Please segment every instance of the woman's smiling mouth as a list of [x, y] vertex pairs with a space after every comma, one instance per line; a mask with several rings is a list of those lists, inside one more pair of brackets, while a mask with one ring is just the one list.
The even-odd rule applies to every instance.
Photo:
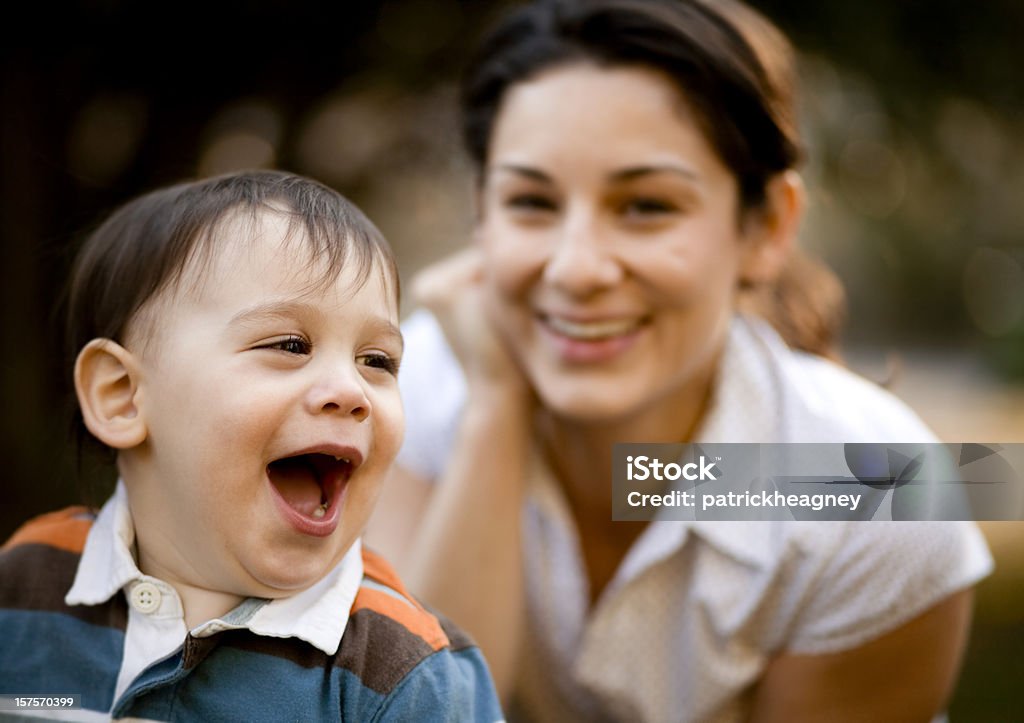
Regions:
[[608, 317], [585, 320], [568, 318], [562, 315], [541, 313], [536, 316], [539, 326], [561, 360], [570, 363], [596, 363], [610, 360], [632, 347], [651, 319], [645, 316]]

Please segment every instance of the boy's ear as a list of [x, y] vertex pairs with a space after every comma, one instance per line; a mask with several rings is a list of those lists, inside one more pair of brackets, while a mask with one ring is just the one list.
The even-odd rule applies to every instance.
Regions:
[[85, 425], [94, 436], [109, 447], [120, 450], [127, 450], [140, 444], [147, 438], [148, 429], [137, 405], [139, 370], [134, 356], [124, 348], [112, 340], [97, 338], [85, 345], [78, 355], [74, 370], [75, 389]]
[[795, 171], [789, 170], [774, 176], [767, 185], [764, 207], [751, 212], [750, 218], [746, 219], [745, 237], [746, 247], [743, 252], [740, 271], [740, 279], [744, 286], [756, 286], [774, 282], [780, 273], [794, 245], [805, 206], [805, 189], [800, 175]]

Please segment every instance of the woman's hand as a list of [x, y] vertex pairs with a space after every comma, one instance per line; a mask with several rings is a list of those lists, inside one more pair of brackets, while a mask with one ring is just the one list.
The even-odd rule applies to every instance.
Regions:
[[[432, 484], [399, 474], [401, 487], [392, 486], [395, 505], [405, 505], [409, 513], [391, 528], [406, 525], [405, 573], [411, 589], [470, 632], [485, 653], [499, 692], [507, 697], [515, 678], [525, 619], [525, 597], [522, 571], [520, 515], [525, 495], [534, 395], [494, 324], [493, 297], [484, 284], [480, 250], [472, 248], [449, 257], [421, 271], [412, 282], [412, 297], [436, 316], [467, 378], [468, 394], [461, 422], [440, 478]], [[407, 532], [410, 524], [416, 525], [414, 535]]]
[[432, 312], [439, 322], [453, 351], [463, 368], [471, 393], [499, 391], [504, 393], [523, 394], [528, 393], [528, 384], [493, 323], [495, 302], [483, 283], [482, 254], [476, 247], [470, 247], [426, 267], [413, 278], [411, 292], [414, 300]]

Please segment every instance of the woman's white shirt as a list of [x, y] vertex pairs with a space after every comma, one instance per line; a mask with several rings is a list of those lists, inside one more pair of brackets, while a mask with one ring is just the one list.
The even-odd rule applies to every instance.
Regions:
[[[960, 522], [651, 522], [629, 551], [612, 580], [592, 609], [577, 531], [561, 491], [540, 455], [533, 456], [523, 521], [528, 633], [510, 717], [537, 720], [742, 721], [749, 711], [751, 688], [776, 652], [821, 653], [849, 649], [892, 630], [954, 592], [974, 584], [992, 570], [991, 557], [976, 524]], [[738, 316], [732, 324], [707, 415], [696, 440], [707, 442], [936, 442], [924, 424], [897, 398], [839, 366], [815, 356], [791, 351], [767, 324], [757, 319]], [[435, 318], [420, 310], [403, 323], [406, 350], [400, 380], [408, 430], [398, 463], [426, 479], [439, 477], [454, 439], [466, 393], [464, 378]]]

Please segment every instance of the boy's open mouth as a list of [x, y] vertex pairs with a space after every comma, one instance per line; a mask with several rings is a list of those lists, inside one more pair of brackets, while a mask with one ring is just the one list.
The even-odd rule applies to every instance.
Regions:
[[270, 481], [286, 504], [304, 517], [315, 519], [323, 518], [340, 497], [341, 492], [358, 462], [350, 457], [321, 453], [304, 453], [272, 461], [266, 468]]

